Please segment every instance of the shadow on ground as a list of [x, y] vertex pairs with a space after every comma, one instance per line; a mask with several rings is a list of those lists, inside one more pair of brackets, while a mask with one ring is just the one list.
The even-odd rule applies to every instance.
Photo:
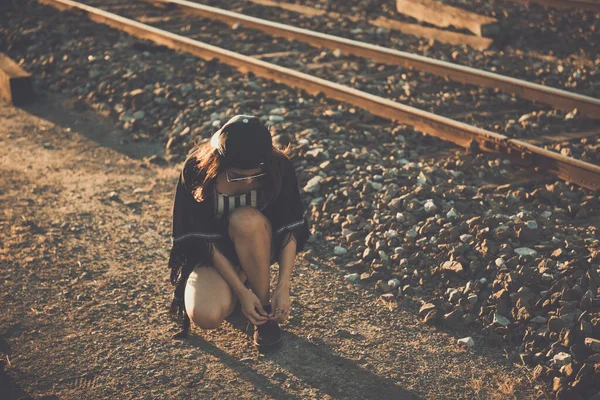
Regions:
[[[398, 386], [393, 382], [370, 372], [353, 361], [335, 354], [324, 344], [318, 344], [312, 343], [292, 333], [284, 331], [284, 344], [279, 350], [267, 353], [264, 358], [274, 361], [301, 381], [337, 399], [392, 399], [399, 400], [418, 399], [417, 395]], [[259, 373], [250, 365], [244, 363], [198, 336], [192, 335], [186, 340], [204, 352], [216, 357], [222, 362], [243, 376], [257, 388], [261, 389], [266, 395], [279, 399], [298, 399], [298, 397], [287, 393], [285, 389], [273, 386], [272, 381]]]
[[135, 159], [141, 160], [164, 152], [164, 145], [160, 143], [152, 143], [147, 140], [132, 142], [130, 134], [116, 130], [113, 119], [102, 115], [70, 97], [47, 93], [36, 93], [36, 99], [32, 104], [22, 107], [26, 112], [49, 121], [63, 128], [67, 128], [103, 146]]

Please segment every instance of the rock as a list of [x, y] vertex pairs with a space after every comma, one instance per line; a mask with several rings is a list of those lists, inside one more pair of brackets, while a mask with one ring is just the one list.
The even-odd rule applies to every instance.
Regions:
[[393, 289], [395, 289], [401, 286], [401, 282], [399, 279], [395, 278], [388, 280], [387, 284]]
[[360, 275], [360, 280], [364, 282], [368, 281], [372, 279], [372, 275], [368, 272], [365, 272]]
[[423, 320], [423, 323], [430, 325], [432, 325], [436, 324], [439, 320], [442, 314], [440, 310], [437, 310], [433, 309], [435, 310], [430, 310], [425, 316]]
[[555, 377], [553, 381], [553, 385], [552, 387], [554, 392], [557, 392], [566, 387], [567, 383], [565, 378], [563, 377]]
[[453, 219], [457, 217], [459, 215], [453, 207], [451, 210], [446, 213], [446, 217], [449, 219]]
[[113, 191], [114, 192], [110, 192], [107, 197], [109, 198], [107, 199], [114, 201], [118, 201], [119, 199], [119, 194]]
[[431, 214], [435, 213], [438, 209], [436, 205], [434, 204], [433, 200], [427, 200], [424, 205], [424, 209], [427, 213]]
[[533, 380], [544, 379], [546, 378], [548, 374], [549, 368], [546, 367], [542, 365], [537, 365], [532, 372], [532, 378]]
[[538, 226], [536, 221], [532, 220], [528, 221], [527, 221], [526, 225], [528, 229], [538, 229]]
[[360, 279], [360, 275], [357, 273], [353, 273], [351, 274], [345, 275], [344, 277], [348, 282], [353, 283], [357, 283]]
[[507, 326], [511, 324], [510, 320], [507, 318], [497, 313], [494, 313], [493, 318], [493, 323], [499, 325], [503, 326]]
[[466, 337], [464, 338], [458, 339], [457, 342], [460, 345], [464, 346], [468, 348], [472, 348], [475, 344], [474, 339], [473, 341], [472, 337]]
[[459, 328], [461, 326], [463, 313], [459, 309], [455, 309], [455, 310], [448, 313], [443, 316], [443, 320], [444, 324], [450, 328], [455, 329]]
[[316, 193], [320, 192], [321, 184], [324, 180], [324, 178], [319, 175], [317, 175], [309, 180], [303, 189], [305, 192], [312, 193]]
[[378, 297], [386, 303], [395, 303], [396, 299], [393, 293], [385, 293]]
[[392, 289], [386, 282], [382, 280], [378, 280], [376, 283], [375, 288], [379, 293], [387, 293], [391, 291]]
[[544, 324], [547, 322], [547, 318], [546, 318], [542, 316], [536, 316], [530, 320], [530, 322], [538, 324]]
[[347, 254], [347, 249], [341, 246], [335, 246], [334, 249], [334, 254], [338, 256], [342, 256]]
[[457, 261], [446, 261], [441, 265], [440, 269], [443, 271], [453, 273], [461, 277], [467, 277], [468, 275], [467, 271], [465, 269], [461, 263]]
[[560, 352], [553, 357], [553, 363], [559, 367], [571, 363], [573, 357], [569, 354], [564, 352]]
[[537, 257], [537, 251], [534, 250], [526, 247], [520, 247], [522, 248], [518, 248], [514, 249], [514, 251], [517, 255], [522, 256], [530, 256], [534, 258]]
[[460, 235], [460, 240], [463, 242], [469, 242], [473, 237], [473, 235], [467, 234], [462, 234], [464, 235]]
[[460, 299], [461, 295], [458, 290], [454, 289], [448, 289], [448, 301], [452, 303], [455, 303]]
[[148, 163], [158, 165], [164, 166], [168, 164], [167, 160], [163, 157], [158, 155], [154, 155], [150, 157], [147, 160]]
[[600, 387], [597, 382], [598, 376], [597, 372], [600, 372], [600, 368], [596, 367], [596, 371], [592, 364], [585, 363], [581, 367], [578, 372], [571, 386], [574, 391], [580, 393], [584, 393], [591, 389], [598, 390]]
[[562, 319], [555, 316], [552, 316], [548, 321], [548, 330], [551, 332], [559, 333], [562, 329], [566, 327], [565, 323]]
[[585, 346], [595, 353], [600, 353], [600, 340], [594, 338], [588, 337], [584, 339], [584, 342]]
[[436, 309], [436, 306], [432, 303], [425, 303], [420, 307], [418, 315], [422, 317], [431, 311]]
[[496, 312], [501, 315], [510, 315], [510, 297], [508, 291], [504, 289], [502, 289], [494, 293], [490, 296], [490, 300], [495, 304]]

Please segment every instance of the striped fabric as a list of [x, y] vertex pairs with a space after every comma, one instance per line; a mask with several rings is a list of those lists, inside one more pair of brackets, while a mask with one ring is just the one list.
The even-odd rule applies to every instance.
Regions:
[[258, 193], [256, 189], [249, 192], [239, 195], [233, 196], [229, 196], [222, 193], [216, 192], [217, 199], [216, 204], [216, 217], [221, 218], [227, 217], [230, 212], [239, 207], [245, 206], [249, 206], [257, 208], [257, 203]]

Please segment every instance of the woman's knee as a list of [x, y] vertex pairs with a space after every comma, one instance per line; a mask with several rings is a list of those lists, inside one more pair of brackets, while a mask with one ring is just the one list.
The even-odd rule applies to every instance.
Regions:
[[216, 270], [214, 267], [205, 267], [203, 268], [196, 268], [190, 275], [186, 284], [184, 298], [186, 311], [191, 321], [200, 328], [207, 329], [214, 329], [218, 328], [226, 316], [227, 309], [230, 307], [232, 300], [232, 294], [226, 282]]
[[191, 321], [197, 326], [203, 329], [209, 330], [216, 329], [220, 326], [224, 319], [225, 319], [222, 311], [217, 309], [213, 309], [208, 307], [192, 307], [192, 310], [187, 310]]
[[228, 230], [230, 237], [240, 237], [257, 238], [261, 231], [270, 237], [271, 231], [270, 221], [258, 210], [252, 207], [244, 206], [234, 210], [229, 217]]

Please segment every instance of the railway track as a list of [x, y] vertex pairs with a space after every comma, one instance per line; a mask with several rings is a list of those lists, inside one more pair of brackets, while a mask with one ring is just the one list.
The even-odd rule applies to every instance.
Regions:
[[250, 72], [314, 94], [323, 93], [328, 97], [343, 101], [367, 110], [372, 114], [413, 126], [417, 130], [474, 150], [500, 154], [523, 165], [528, 165], [542, 171], [549, 172], [563, 179], [591, 189], [600, 189], [600, 167], [549, 151], [522, 141], [446, 118], [375, 95], [333, 82], [217, 47], [193, 39], [137, 22], [103, 10], [68, 0], [40, 0], [41, 3], [51, 5], [59, 9], [83, 12], [94, 21], [103, 23], [142, 39], [146, 39], [177, 50], [184, 51], [205, 59], [212, 59], [216, 58], [245, 72]]
[[[564, 375], [556, 365], [547, 368], [562, 349], [563, 336], [552, 325], [565, 309], [561, 299], [586, 312], [577, 323], [589, 327], [574, 338], [580, 346], [597, 333], [597, 312], [588, 308], [598, 300], [581, 295], [598, 289], [598, 193], [559, 181], [553, 176], [515, 167], [507, 158], [468, 154], [446, 142], [374, 116], [360, 107], [289, 88], [253, 74], [243, 74], [217, 60], [212, 48], [203, 50], [208, 62], [182, 51], [176, 52], [88, 20], [77, 13], [63, 13], [32, 3], [28, 10], [18, 10], [7, 18], [9, 54], [33, 73], [36, 88], [56, 106], [37, 114], [47, 121], [1, 139], [10, 148], [30, 147], [54, 156], [58, 165], [64, 164], [61, 142], [74, 151], [73, 165], [87, 164], [83, 177], [103, 166], [118, 180], [123, 170], [114, 167], [122, 162], [129, 168], [145, 164], [148, 157], [168, 144], [164, 157], [179, 164], [192, 139], [202, 141], [233, 113], [253, 112], [269, 125], [277, 143], [288, 142], [313, 229], [313, 240], [304, 256], [310, 263], [299, 277], [309, 276], [330, 259], [326, 273], [331, 283], [318, 279], [310, 291], [300, 291], [307, 279], [297, 286], [296, 292], [303, 300], [331, 285], [339, 293], [367, 289], [372, 300], [415, 310], [406, 321], [396, 311], [384, 318], [369, 310], [375, 325], [385, 320], [399, 326], [420, 326], [420, 320], [443, 328], [425, 328], [424, 342], [458, 332], [471, 336], [477, 349], [486, 345], [485, 368], [502, 358], [504, 348], [522, 368], [506, 365], [520, 377], [539, 365], [549, 372], [528, 389], [530, 396], [514, 393], [517, 398], [540, 398], [539, 387], [551, 392], [552, 378]], [[393, 104], [398, 101], [462, 121], [474, 121], [492, 131], [495, 125], [517, 125], [523, 129], [503, 136], [506, 145], [532, 139], [538, 147], [597, 138], [593, 129], [570, 132], [565, 127], [585, 128], [578, 113], [555, 129], [539, 115], [564, 114], [553, 109], [540, 109], [524, 100], [501, 101], [504, 95], [359, 58], [334, 54], [239, 27], [232, 30], [219, 23], [135, 3], [113, 3], [119, 14], [170, 32], [172, 40], [185, 35], [184, 45], [193, 46], [193, 39], [221, 45], [233, 53], [241, 53], [354, 89], [364, 90]], [[466, 362], [457, 366], [458, 387], [452, 393], [445, 384], [441, 395], [438, 382], [447, 382], [449, 364], [439, 357], [441, 368], [435, 372], [427, 362], [427, 379], [413, 382], [421, 397], [490, 397], [499, 375], [490, 376], [489, 392], [474, 394], [465, 391], [463, 377], [469, 378], [474, 353], [463, 352]], [[156, 189], [137, 207], [110, 200], [106, 210], [110, 217], [118, 207], [133, 225], [123, 232], [122, 252], [130, 261], [130, 244], [156, 246], [153, 235], [147, 243], [131, 239], [131, 231], [140, 229], [138, 211], [150, 218], [150, 230], [167, 215], [168, 199], [152, 205], [146, 199], [154, 197]], [[146, 385], [133, 371], [122, 370], [118, 380], [144, 383], [135, 392], [152, 397], [164, 389], [156, 384]], [[94, 135], [79, 120], [111, 113], [106, 121], [110, 134]], [[295, 333], [300, 337], [324, 335], [324, 330], [312, 328], [323, 323], [321, 312], [301, 319], [307, 330]], [[463, 91], [460, 108], [436, 103], [435, 86], [442, 92]], [[39, 128], [65, 124], [55, 117], [62, 112], [76, 112], [69, 135]], [[378, 354], [371, 357], [394, 371], [379, 374], [395, 382], [405, 366]], [[119, 193], [138, 192], [128, 183], [123, 186], [99, 187], [93, 203]], [[574, 381], [560, 388], [563, 392], [588, 398]], [[117, 152], [112, 163], [94, 149], [112, 145]], [[502, 310], [498, 295], [526, 298]], [[85, 353], [67, 365], [76, 371], [87, 365]], [[113, 382], [102, 380], [90, 390], [105, 394]], [[183, 379], [198, 360], [176, 365]], [[148, 145], [153, 150], [123, 158], [129, 147], [138, 149]], [[65, 175], [57, 169], [56, 181], [48, 182], [58, 193]], [[102, 237], [103, 230], [90, 223], [89, 237]], [[583, 366], [590, 354], [576, 352], [572, 358]], [[82, 148], [76, 136], [89, 137], [95, 146]], [[161, 257], [155, 257], [157, 279], [164, 274]], [[242, 68], [236, 65], [241, 70], [270, 65], [252, 60]], [[160, 193], [172, 186], [173, 180], [163, 175]], [[151, 308], [160, 308], [164, 291], [158, 291]], [[456, 353], [456, 337], [449, 337], [451, 360]], [[401, 284], [390, 293], [384, 286], [392, 280]], [[423, 349], [400, 348], [415, 358]], [[308, 392], [283, 387], [275, 394]], [[157, 168], [173, 177], [175, 165]], [[510, 319], [510, 325], [499, 324], [496, 313]], [[58, 386], [56, 393], [68, 395], [72, 388]], [[390, 345], [382, 352], [395, 355], [399, 350]], [[397, 81], [403, 81], [412, 93], [409, 97]], [[7, 184], [23, 180], [17, 173]], [[316, 190], [309, 183], [321, 178]], [[29, 389], [26, 377], [21, 378], [25, 389]], [[527, 298], [531, 307], [520, 307]], [[503, 344], [495, 353], [493, 343]], [[73, 212], [74, 222], [83, 217]], [[113, 284], [106, 293], [110, 301]], [[44, 376], [33, 369], [31, 376]], [[590, 367], [581, 367], [582, 376]], [[404, 381], [413, 375], [401, 374]]]
[[569, 111], [576, 108], [586, 115], [596, 117], [600, 115], [600, 100], [593, 98], [489, 72], [429, 58], [366, 43], [325, 34], [248, 16], [184, 0], [146, 0], [156, 5], [177, 7], [187, 13], [192, 13], [228, 24], [240, 24], [270, 34], [308, 43], [314, 46], [328, 48], [332, 50], [340, 50], [353, 56], [364, 57], [380, 63], [417, 69], [439, 76], [447, 77], [458, 82], [493, 88], [530, 100], [547, 104], [555, 108]]

